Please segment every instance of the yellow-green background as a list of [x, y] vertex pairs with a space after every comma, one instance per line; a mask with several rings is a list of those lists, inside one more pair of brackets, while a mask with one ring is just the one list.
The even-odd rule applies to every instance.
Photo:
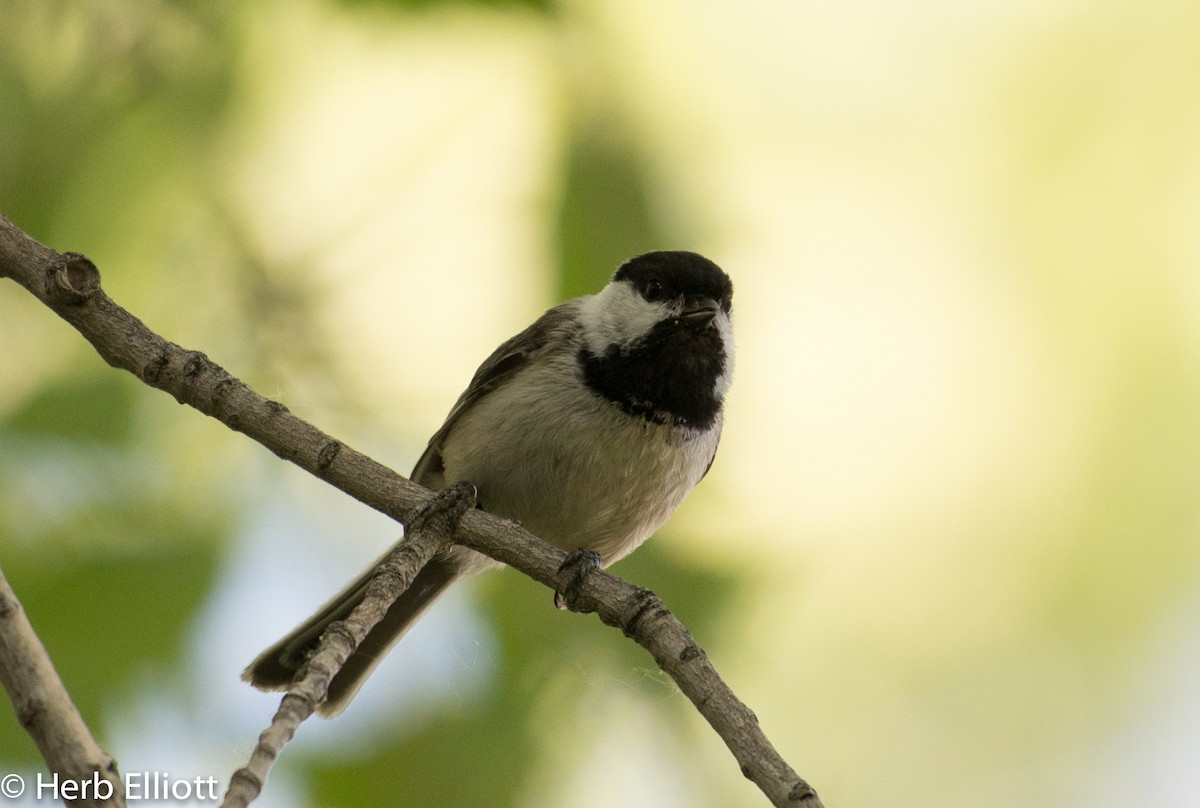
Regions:
[[[664, 531], [616, 571], [659, 592], [684, 620], [790, 762], [835, 806], [1176, 806], [1200, 800], [1200, 15], [1193, 2], [684, 2], [680, 0], [228, 3], [104, 0], [11, 0], [0, 7], [0, 210], [47, 245], [90, 255], [109, 294], [170, 340], [203, 351], [263, 392], [375, 457], [406, 472], [483, 355], [555, 301], [597, 289], [621, 259], [652, 248], [695, 248], [734, 276], [738, 367], [722, 448], [713, 471]], [[14, 284], [0, 282], [0, 560], [90, 724], [125, 770], [225, 777], [244, 760], [277, 701], [237, 682], [241, 667], [394, 539], [397, 529], [235, 434], [103, 364], [80, 337]], [[304, 727], [269, 781], [263, 806], [751, 806], [765, 804], [709, 729], [641, 651], [593, 619], [555, 612], [548, 592], [505, 570], [451, 596], [401, 645], [346, 715]], [[0, 769], [32, 773], [40, 765], [31, 743], [0, 709]]]

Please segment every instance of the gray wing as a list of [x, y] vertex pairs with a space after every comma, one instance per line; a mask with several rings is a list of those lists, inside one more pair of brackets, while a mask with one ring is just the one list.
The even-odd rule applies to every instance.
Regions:
[[454, 405], [441, 428], [432, 436], [426, 449], [418, 461], [411, 476], [414, 481], [435, 491], [445, 486], [444, 469], [441, 451], [447, 437], [459, 419], [480, 399], [519, 373], [535, 357], [571, 338], [577, 326], [577, 320], [573, 315], [580, 301], [574, 298], [549, 310], [523, 331], [501, 344], [479, 367], [467, 388]]

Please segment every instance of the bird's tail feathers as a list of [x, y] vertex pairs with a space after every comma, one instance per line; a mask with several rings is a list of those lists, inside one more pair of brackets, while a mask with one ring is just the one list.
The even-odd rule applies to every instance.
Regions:
[[[316, 711], [324, 717], [334, 716], [343, 710], [374, 668], [432, 602], [461, 575], [459, 565], [450, 559], [434, 558], [417, 575], [408, 589], [396, 600], [379, 623], [371, 630], [330, 683], [326, 700]], [[300, 668], [315, 650], [323, 633], [331, 623], [346, 618], [363, 599], [377, 564], [374, 564], [306, 621], [261, 654], [244, 670], [242, 678], [261, 690], [286, 690]]]

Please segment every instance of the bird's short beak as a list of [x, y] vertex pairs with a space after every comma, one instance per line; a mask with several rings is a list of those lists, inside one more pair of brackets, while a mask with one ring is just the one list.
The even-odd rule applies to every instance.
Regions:
[[717, 303], [711, 300], [702, 300], [698, 301], [689, 301], [677, 320], [697, 329], [710, 325], [719, 313], [720, 309]]

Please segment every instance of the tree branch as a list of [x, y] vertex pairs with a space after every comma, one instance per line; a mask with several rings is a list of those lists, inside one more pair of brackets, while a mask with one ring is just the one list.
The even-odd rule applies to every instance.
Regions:
[[[31, 736], [51, 771], [60, 778], [61, 783], [77, 783], [90, 785], [88, 795], [96, 796], [98, 782], [107, 781], [109, 789], [100, 786], [99, 794], [110, 793], [107, 799], [89, 798], [72, 803], [77, 805], [110, 808], [125, 808], [125, 791], [115, 761], [96, 742], [71, 699], [8, 581], [0, 569], [0, 679], [11, 700], [19, 722]], [[15, 796], [6, 790], [4, 796]]]
[[[31, 239], [0, 214], [0, 275], [14, 279], [79, 331], [109, 364], [129, 371], [148, 384], [218, 420], [372, 508], [406, 524], [413, 519], [429, 495], [426, 490], [293, 415], [283, 405], [263, 397], [199, 352], [186, 350], [162, 338], [113, 301], [100, 288], [98, 269], [81, 254], [60, 254]], [[583, 579], [573, 606], [577, 611], [595, 611], [604, 623], [618, 628], [647, 649], [730, 748], [744, 775], [756, 783], [775, 806], [821, 807], [818, 796], [781, 757], [763, 733], [754, 714], [730, 691], [685, 627], [649, 592], [601, 570]], [[471, 509], [461, 519], [454, 541], [500, 561], [553, 589], [560, 583], [558, 571], [567, 554], [529, 534], [517, 524]]]

